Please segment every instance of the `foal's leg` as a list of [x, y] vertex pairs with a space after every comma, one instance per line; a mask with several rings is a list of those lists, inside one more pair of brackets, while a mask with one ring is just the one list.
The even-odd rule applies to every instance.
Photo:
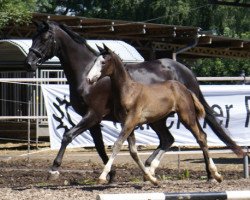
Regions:
[[[101, 128], [100, 124], [96, 124], [96, 125], [90, 128], [89, 130], [93, 139], [95, 146], [96, 149], [104, 164], [106, 164], [107, 163], [109, 159], [107, 154], [106, 153], [105, 147], [104, 144], [102, 135]], [[109, 181], [110, 183], [113, 182], [115, 175], [115, 170], [111, 169], [110, 173], [109, 174]]]
[[160, 141], [160, 143], [156, 150], [152, 153], [148, 159], [146, 160], [145, 165], [149, 170], [152, 175], [156, 174], [155, 173], [155, 169], [159, 166], [160, 162], [160, 161], [164, 155], [165, 152], [170, 148], [174, 141], [174, 137], [171, 134], [166, 126], [166, 119], [162, 119], [162, 120], [150, 124], [151, 128], [156, 132]]
[[50, 178], [57, 178], [59, 175], [58, 169], [61, 165], [63, 156], [65, 152], [67, 145], [76, 137], [84, 131], [88, 129], [96, 124], [100, 121], [95, 115], [94, 112], [90, 111], [81, 119], [81, 120], [77, 125], [72, 128], [67, 132], [63, 135], [63, 140], [62, 138], [61, 146], [57, 155], [53, 163], [53, 164], [52, 168], [50, 172], [51, 176]]
[[222, 176], [218, 173], [217, 168], [214, 163], [212, 159], [209, 155], [209, 151], [207, 143], [207, 138], [206, 134], [202, 129], [199, 123], [198, 119], [192, 119], [192, 117], [188, 118], [190, 115], [188, 116], [182, 116], [181, 119], [186, 128], [191, 131], [192, 135], [193, 134], [197, 141], [201, 149], [202, 149], [205, 162], [208, 179], [209, 180], [215, 179], [216, 181], [220, 182], [223, 180]]
[[158, 183], [157, 184], [157, 179], [151, 175], [150, 171], [146, 168], [138, 155], [138, 152], [135, 144], [136, 142], [135, 138], [134, 131], [132, 131], [127, 140], [128, 140], [129, 148], [131, 156], [138, 165], [140, 168], [144, 173], [144, 178], [148, 180], [152, 181], [153, 184], [157, 185]]
[[[136, 119], [137, 118], [133, 115], [135, 114], [133, 113], [129, 115], [128, 115], [121, 132], [118, 138], [114, 144], [112, 153], [107, 164], [105, 166], [102, 173], [99, 178], [99, 182], [102, 183], [106, 183], [106, 177], [109, 172], [110, 172], [112, 164], [115, 158], [119, 152], [121, 148], [123, 143], [129, 136], [137, 124]], [[150, 175], [150, 174], [146, 172], [146, 170], [143, 172], [148, 174], [149, 174], [149, 177], [150, 181], [154, 184], [157, 184], [157, 182], [155, 178]], [[143, 162], [137, 164], [139, 165], [139, 166], [144, 164], [141, 163]], [[132, 147], [134, 142], [132, 137]], [[133, 153], [137, 153], [136, 152], [132, 152], [132, 154], [134, 155]], [[131, 141], [131, 137], [129, 141], [130, 143]], [[145, 169], [145, 167], [143, 168]]]
[[134, 124], [130, 123], [127, 122], [123, 127], [121, 132], [114, 144], [113, 147], [112, 153], [110, 157], [109, 156], [109, 161], [107, 163], [104, 167], [103, 171], [99, 178], [99, 183], [105, 183], [107, 182], [106, 178], [108, 173], [110, 172], [113, 162], [115, 158], [119, 152], [125, 140], [126, 140], [133, 130], [135, 126]]

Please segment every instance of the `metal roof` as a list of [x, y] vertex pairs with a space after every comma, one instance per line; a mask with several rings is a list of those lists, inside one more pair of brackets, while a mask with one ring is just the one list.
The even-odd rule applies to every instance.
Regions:
[[[11, 40], [0, 40], [0, 68], [3, 69], [11, 69], [22, 68], [23, 63], [25, 59], [32, 44], [32, 40], [30, 39], [13, 39]], [[87, 43], [93, 48], [98, 51], [98, 49], [96, 45], [102, 46], [104, 44], [114, 51], [114, 52], [118, 54], [123, 61], [128, 63], [131, 62], [135, 63], [136, 62], [142, 62], [145, 60], [144, 59], [135, 48], [125, 42], [118, 40], [87, 40]], [[60, 65], [60, 61], [57, 57], [53, 57], [53, 58], [46, 62], [45, 64], [51, 64], [56, 65], [54, 64]]]
[[[137, 22], [117, 20], [107, 19], [90, 18], [75, 16], [54, 15], [42, 13], [33, 13], [33, 20], [38, 20], [53, 21], [66, 24], [76, 32], [85, 38], [92, 39], [113, 39], [125, 41], [133, 46], [143, 55], [146, 60], [163, 57], [168, 57], [172, 53], [178, 52], [178, 50], [187, 47], [191, 44], [195, 44], [192, 48], [186, 51], [182, 51], [179, 55], [193, 58], [206, 57], [216, 57], [239, 58], [250, 58], [250, 41], [237, 38], [232, 38], [215, 35], [210, 31], [204, 31], [199, 27], [172, 25], [158, 24], [143, 22]], [[31, 38], [36, 29], [36, 28], [32, 23], [22, 26], [18, 26], [11, 24], [0, 31], [0, 38]]]

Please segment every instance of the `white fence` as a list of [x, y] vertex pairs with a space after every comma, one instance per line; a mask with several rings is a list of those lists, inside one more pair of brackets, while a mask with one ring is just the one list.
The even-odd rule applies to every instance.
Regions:
[[[40, 78], [5, 78], [0, 78], [0, 102], [0, 120], [27, 119], [34, 119], [39, 120], [47, 118], [46, 110], [44, 106], [43, 98], [40, 87], [41, 84], [65, 84], [67, 81], [64, 75], [62, 70], [44, 70], [40, 72]], [[244, 84], [250, 81], [250, 77], [198, 77], [198, 82], [217, 82], [224, 81], [237, 82], [237, 84]], [[27, 104], [30, 99], [32, 103], [31, 113], [28, 117], [27, 112]], [[57, 78], [51, 78], [55, 76]], [[23, 109], [26, 111], [24, 113]], [[14, 112], [9, 112], [12, 110]]]

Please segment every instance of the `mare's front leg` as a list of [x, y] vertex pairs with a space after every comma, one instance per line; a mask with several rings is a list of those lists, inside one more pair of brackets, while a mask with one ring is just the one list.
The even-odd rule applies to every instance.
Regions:
[[57, 155], [53, 163], [52, 168], [50, 172], [50, 177], [51, 179], [55, 179], [59, 177], [59, 173], [58, 169], [61, 165], [62, 161], [66, 148], [71, 141], [80, 134], [96, 124], [100, 122], [101, 119], [98, 119], [98, 118], [93, 111], [88, 111], [86, 114], [77, 125], [72, 128], [67, 132], [63, 135], [63, 138], [61, 142], [61, 146]]
[[103, 184], [107, 182], [107, 175], [111, 170], [112, 165], [115, 158], [119, 152], [124, 142], [128, 137], [131, 133], [135, 127], [135, 124], [134, 124], [132, 119], [126, 121], [124, 126], [123, 127], [121, 132], [113, 146], [112, 153], [110, 157], [108, 162], [107, 163], [104, 167], [103, 171], [99, 178], [99, 183]]
[[[89, 129], [90, 132], [94, 142], [95, 146], [96, 149], [104, 164], [104, 165], [108, 162], [109, 158], [106, 152], [105, 147], [103, 140], [101, 129], [101, 128], [100, 124], [97, 124]], [[109, 181], [111, 184], [114, 180], [115, 174], [115, 170], [113, 169], [112, 168], [109, 174]]]

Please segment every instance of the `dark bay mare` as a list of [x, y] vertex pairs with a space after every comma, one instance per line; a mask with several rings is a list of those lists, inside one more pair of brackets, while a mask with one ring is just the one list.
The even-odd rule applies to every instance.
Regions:
[[[105, 151], [100, 125], [101, 119], [116, 121], [113, 114], [113, 104], [111, 92], [110, 79], [106, 77], [93, 86], [89, 84], [86, 78], [87, 74], [93, 65], [99, 54], [90, 47], [82, 37], [72, 31], [64, 25], [60, 25], [54, 22], [43, 22], [35, 25], [37, 25], [37, 30], [32, 40], [33, 41], [25, 62], [28, 70], [32, 71], [36, 70], [39, 65], [54, 56], [58, 57], [68, 81], [70, 92], [70, 101], [75, 111], [83, 117], [77, 125], [64, 134], [59, 151], [53, 163], [51, 173], [55, 176], [59, 175], [58, 169], [61, 165], [63, 156], [67, 146], [71, 141], [85, 130], [89, 130], [92, 136], [98, 153], [105, 165], [108, 161], [108, 157]], [[127, 64], [126, 68], [134, 80], [146, 84], [161, 82], [168, 80], [176, 80], [182, 83], [195, 94], [203, 105], [206, 113], [205, 119], [209, 125], [218, 137], [239, 156], [243, 156], [243, 151], [227, 134], [213, 115], [213, 111], [206, 102], [199, 88], [198, 82], [195, 77], [189, 69], [183, 65], [170, 59], [161, 59], [157, 60], [135, 64]], [[150, 157], [146, 161], [145, 165], [150, 167], [152, 161], [156, 157], [160, 158], [164, 153], [173, 143], [174, 139], [166, 126], [166, 121], [163, 119], [156, 122], [149, 124], [153, 130], [157, 133], [160, 140], [160, 144]], [[113, 176], [112, 170], [110, 175], [111, 181]], [[209, 174], [208, 179], [212, 178]]]
[[[133, 131], [136, 126], [155, 122], [165, 118], [171, 114], [176, 113], [183, 124], [193, 135], [196, 139], [202, 150], [204, 155], [207, 172], [209, 174], [216, 180], [221, 183], [222, 177], [217, 171], [217, 169], [212, 159], [209, 154], [206, 137], [206, 133], [202, 129], [197, 119], [205, 117], [205, 112], [204, 108], [194, 93], [189, 90], [182, 84], [174, 80], [168, 80], [164, 82], [151, 84], [144, 84], [134, 81], [126, 70], [119, 56], [105, 46], [104, 45], [105, 51], [98, 58], [87, 76], [90, 83], [93, 84], [105, 77], [110, 77], [114, 104], [114, 115], [122, 125], [122, 129], [113, 147], [113, 151], [108, 162], [105, 166], [103, 172], [99, 178], [100, 182], [106, 182], [106, 178], [111, 169], [112, 164], [116, 156], [119, 152], [125, 140], [127, 139], [131, 140], [130, 145], [132, 145], [130, 149], [132, 157], [143, 172], [145, 177], [153, 183], [157, 185], [157, 180], [154, 176], [154, 171], [146, 168], [139, 157], [135, 145], [135, 139]], [[152, 162], [153, 166], [157, 165], [160, 161], [157, 156]]]

